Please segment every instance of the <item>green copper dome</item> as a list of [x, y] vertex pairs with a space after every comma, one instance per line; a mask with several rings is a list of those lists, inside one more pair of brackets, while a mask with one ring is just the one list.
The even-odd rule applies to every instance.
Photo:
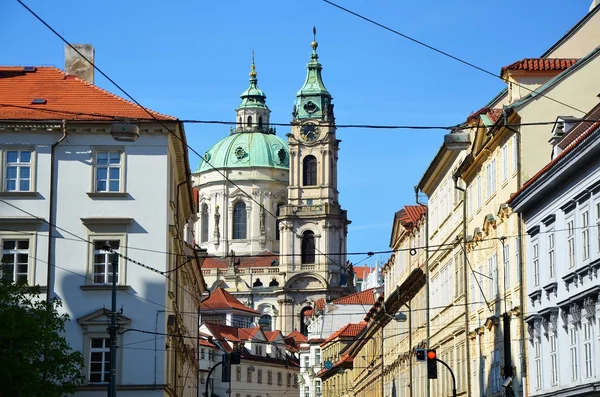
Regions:
[[284, 169], [289, 169], [289, 154], [288, 145], [286, 141], [276, 135], [257, 132], [248, 132], [246, 133], [235, 133], [221, 140], [206, 152], [196, 171], [198, 173], [213, 170], [213, 167], [218, 169], [227, 168], [258, 167], [266, 167]]

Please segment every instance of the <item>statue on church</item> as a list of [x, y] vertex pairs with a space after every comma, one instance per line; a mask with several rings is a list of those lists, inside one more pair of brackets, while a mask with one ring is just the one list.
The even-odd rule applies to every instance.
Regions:
[[324, 100], [323, 113], [323, 119], [326, 121], [328, 121], [330, 116], [330, 102], [328, 98], [325, 98]]
[[263, 236], [265, 233], [265, 209], [263, 204], [261, 204], [260, 207], [260, 211], [259, 215], [260, 221], [260, 231]]
[[296, 118], [298, 114], [297, 106], [298, 105], [294, 104], [292, 114], [293, 119], [297, 119]]
[[230, 268], [234, 268], [235, 264], [235, 253], [233, 249], [230, 251], [229, 262], [229, 266]]
[[216, 205], [214, 217], [215, 224], [214, 225], [214, 232], [213, 236], [217, 242], [217, 245], [219, 242], [220, 234], [219, 229], [220, 215], [219, 211], [219, 207], [220, 206]]

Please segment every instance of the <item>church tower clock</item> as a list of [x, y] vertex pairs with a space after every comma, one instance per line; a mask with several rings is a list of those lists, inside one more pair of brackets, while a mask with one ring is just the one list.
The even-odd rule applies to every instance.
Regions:
[[332, 99], [322, 80], [322, 65], [318, 60], [316, 36], [316, 29], [312, 28], [315, 38], [311, 44], [312, 52], [304, 84], [297, 94], [292, 114], [292, 129], [288, 136], [290, 159], [288, 195], [288, 202], [280, 212], [280, 263], [287, 273], [285, 296], [280, 302], [286, 310], [286, 316], [293, 318], [292, 324], [285, 324], [282, 330], [289, 331], [293, 330], [304, 331], [304, 312], [310, 310], [319, 298], [334, 299], [347, 292], [346, 259], [346, 245], [348, 220], [346, 211], [342, 209], [338, 201], [337, 168], [339, 145], [341, 141], [337, 139]]

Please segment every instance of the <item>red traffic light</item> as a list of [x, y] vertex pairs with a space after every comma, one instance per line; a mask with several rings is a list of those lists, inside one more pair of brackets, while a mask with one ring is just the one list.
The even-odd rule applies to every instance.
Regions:
[[436, 358], [436, 351], [434, 350], [429, 350], [427, 353], [427, 358], [432, 360]]

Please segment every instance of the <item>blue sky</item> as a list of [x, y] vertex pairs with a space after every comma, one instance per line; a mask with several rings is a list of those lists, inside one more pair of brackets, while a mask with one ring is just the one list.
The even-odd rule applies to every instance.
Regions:
[[[290, 1], [273, 0], [253, 1], [172, 1], [106, 0], [101, 2], [24, 0], [39, 15], [72, 43], [92, 43], [96, 50], [96, 64], [146, 107], [184, 119], [234, 120], [234, 109], [239, 103], [239, 94], [246, 88], [253, 47], [255, 51], [259, 85], [265, 91], [273, 122], [289, 123], [295, 94], [305, 79], [305, 64], [309, 59], [313, 25], [317, 26], [320, 58], [325, 84], [334, 97], [337, 123], [344, 124], [449, 125], [464, 121], [469, 113], [483, 106], [503, 88], [502, 81], [445, 57], [341, 11], [320, 0]], [[493, 72], [521, 58], [539, 56], [587, 13], [591, 0], [507, 0], [500, 2], [473, 0], [403, 0], [336, 0], [339, 4]], [[414, 204], [414, 189], [444, 139], [441, 131], [338, 129], [338, 138], [342, 140], [339, 161], [339, 197], [351, 220], [348, 247], [349, 252], [388, 250], [393, 214], [404, 205]], [[63, 43], [15, 1], [3, 0], [0, 7], [0, 65], [53, 65], [63, 68]], [[186, 125], [189, 144], [201, 153], [229, 133], [226, 125]], [[120, 95], [118, 90], [96, 73], [96, 84]], [[355, 263], [365, 258], [365, 254], [349, 257]], [[284, 136], [288, 129], [278, 126], [278, 135]], [[191, 153], [192, 170], [199, 160]]]

